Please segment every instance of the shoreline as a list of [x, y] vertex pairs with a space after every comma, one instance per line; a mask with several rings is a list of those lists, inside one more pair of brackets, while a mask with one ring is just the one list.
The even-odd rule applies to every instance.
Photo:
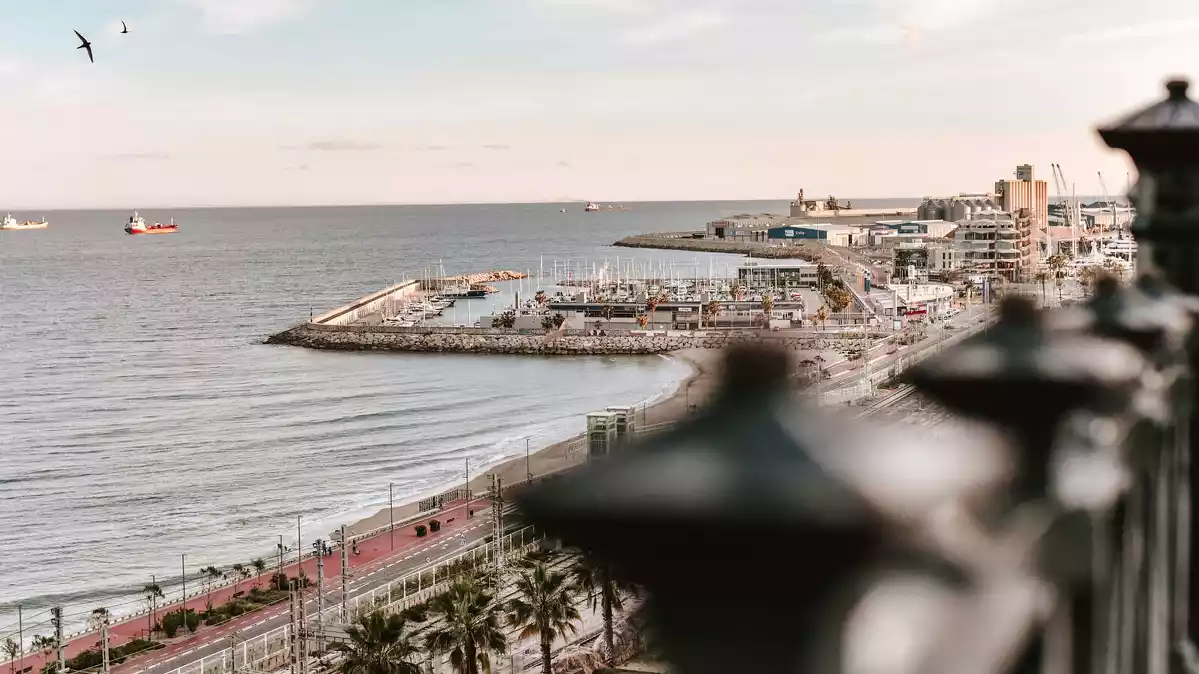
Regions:
[[[716, 385], [720, 351], [704, 349], [686, 349], [669, 355], [688, 364], [693, 370], [671, 394], [637, 411], [636, 421], [639, 428], [675, 421], [685, 417], [688, 404], [699, 405], [705, 402]], [[527, 471], [525, 457], [517, 456], [481, 468], [478, 475], [471, 478], [469, 488], [473, 494], [484, 493], [489, 487], [488, 475], [496, 474], [506, 486], [524, 481], [528, 471], [536, 476], [560, 470], [581, 463], [570, 450], [584, 440], [584, 433], [579, 433], [567, 439], [532, 450], [529, 455]], [[387, 526], [392, 519], [399, 522], [419, 514], [419, 502], [428, 495], [410, 502], [396, 505], [389, 515], [389, 508], [384, 507], [374, 514], [346, 526], [347, 535], [358, 535]], [[461, 487], [461, 483], [448, 485], [438, 492], [442, 493]]]

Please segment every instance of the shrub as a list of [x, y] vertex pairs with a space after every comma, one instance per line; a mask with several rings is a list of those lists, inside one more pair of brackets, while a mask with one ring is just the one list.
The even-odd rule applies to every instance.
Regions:
[[415, 525], [415, 532], [418, 537], [425, 537], [428, 533], [426, 525]]
[[429, 522], [429, 530], [434, 533], [439, 532], [441, 528], [441, 521], [434, 519]]
[[171, 612], [164, 616], [161, 626], [164, 634], [169, 638], [173, 638], [177, 635], [180, 628], [185, 626], [190, 631], [194, 633], [199, 626], [201, 619], [192, 608], [187, 610], [186, 619], [180, 611]]

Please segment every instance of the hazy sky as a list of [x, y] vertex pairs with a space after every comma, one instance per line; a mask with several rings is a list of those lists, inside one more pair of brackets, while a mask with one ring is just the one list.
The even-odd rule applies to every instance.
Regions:
[[[1199, 3], [1186, 0], [675, 0], [0, 0], [0, 209], [57, 207], [491, 201], [782, 198], [797, 191], [845, 198], [912, 196], [984, 190], [1024, 161], [1034, 163], [1044, 178], [1055, 161], [1082, 193], [1098, 193], [1097, 171], [1103, 171], [1112, 191], [1122, 190], [1129, 167], [1123, 156], [1100, 148], [1092, 126], [1159, 96], [1166, 75], [1199, 73]], [[94, 42], [95, 65], [76, 49], [75, 28]], [[133, 32], [118, 35], [121, 18]]]

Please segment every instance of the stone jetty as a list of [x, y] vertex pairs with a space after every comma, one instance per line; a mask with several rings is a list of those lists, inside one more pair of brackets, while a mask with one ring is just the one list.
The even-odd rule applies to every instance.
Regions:
[[712, 239], [694, 238], [691, 232], [676, 233], [646, 234], [626, 237], [614, 243], [615, 247], [675, 250], [749, 255], [756, 258], [775, 259], [802, 259], [810, 261], [820, 261], [821, 253], [803, 245], [775, 246], [766, 243], [729, 241]]
[[800, 351], [819, 351], [828, 348], [828, 340], [818, 337], [784, 337], [768, 331], [714, 332], [634, 331], [602, 335], [568, 331], [522, 331], [486, 328], [409, 328], [385, 326], [339, 326], [308, 323], [270, 337], [266, 343], [291, 345], [324, 350], [468, 353], [535, 355], [640, 355], [661, 354], [690, 348], [721, 349], [732, 343], [768, 341], [788, 349]]

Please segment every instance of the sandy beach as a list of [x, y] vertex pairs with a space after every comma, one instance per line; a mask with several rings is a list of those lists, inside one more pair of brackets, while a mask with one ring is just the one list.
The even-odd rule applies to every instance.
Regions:
[[[692, 374], [680, 384], [674, 394], [637, 411], [636, 421], [640, 428], [679, 420], [687, 414], [687, 405], [702, 405], [708, 398], [718, 380], [719, 363], [722, 352], [714, 350], [688, 349], [670, 355], [687, 363], [693, 368]], [[487, 475], [496, 474], [506, 484], [513, 484], [526, 480], [526, 472], [530, 472], [535, 476], [559, 470], [582, 461], [582, 452], [570, 452], [572, 447], [577, 447], [584, 437], [582, 433], [571, 438], [537, 450], [530, 454], [527, 467], [525, 456], [515, 457], [480, 471], [479, 475], [471, 480], [470, 488], [473, 494], [484, 494], [491, 484]], [[391, 514], [384, 508], [374, 515], [347, 526], [347, 532], [356, 535], [388, 525], [392, 516], [397, 523], [418, 514], [418, 500], [396, 506]], [[612, 401], [613, 406], [623, 401]]]

